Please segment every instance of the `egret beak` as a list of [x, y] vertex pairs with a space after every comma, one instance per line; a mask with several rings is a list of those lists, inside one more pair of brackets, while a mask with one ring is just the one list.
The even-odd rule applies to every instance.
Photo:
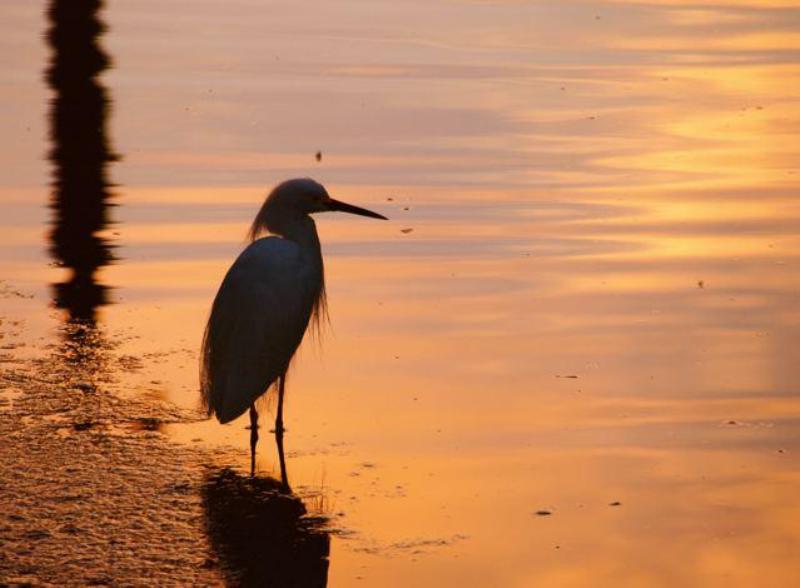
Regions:
[[342, 202], [331, 198], [327, 203], [328, 207], [328, 210], [343, 212], [379, 219], [388, 220], [388, 218], [382, 215], [363, 208]]

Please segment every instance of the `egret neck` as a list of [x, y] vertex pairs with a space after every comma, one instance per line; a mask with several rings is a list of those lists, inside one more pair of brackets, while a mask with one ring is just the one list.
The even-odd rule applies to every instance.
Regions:
[[293, 241], [300, 246], [303, 257], [322, 273], [323, 265], [320, 242], [315, 223], [311, 216], [293, 211], [286, 211], [276, 207], [276, 210], [266, 210], [265, 226], [271, 234]]

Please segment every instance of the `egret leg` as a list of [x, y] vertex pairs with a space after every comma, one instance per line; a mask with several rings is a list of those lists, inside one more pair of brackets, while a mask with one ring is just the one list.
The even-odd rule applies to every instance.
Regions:
[[284, 490], [289, 491], [288, 477], [286, 471], [285, 457], [284, 453], [283, 440], [284, 431], [282, 415], [284, 391], [286, 375], [284, 374], [280, 377], [278, 389], [278, 405], [275, 426], [275, 431], [276, 443], [278, 451], [281, 474], [281, 480]]
[[279, 378], [278, 393], [278, 402], [276, 419], [275, 424], [275, 433], [282, 435], [284, 431], [283, 422], [283, 403], [286, 375], [285, 373]]
[[253, 403], [250, 408], [250, 437], [251, 459], [251, 477], [254, 477], [255, 473], [256, 451], [256, 447], [258, 440], [258, 414]]
[[288, 491], [290, 490], [289, 486], [285, 460], [283, 440], [283, 432], [276, 431], [276, 443], [278, 452], [280, 467], [282, 490]]

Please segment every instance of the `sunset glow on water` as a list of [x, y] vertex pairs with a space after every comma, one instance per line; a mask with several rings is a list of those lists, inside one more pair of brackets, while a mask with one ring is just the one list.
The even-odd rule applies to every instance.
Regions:
[[[66, 372], [126, 401], [169, 405], [195, 417], [164, 419], [152, 442], [203, 454], [188, 469], [187, 537], [195, 537], [196, 569], [158, 564], [170, 580], [222, 585], [226, 540], [192, 518], [218, 495], [199, 495], [202, 464], [248, 472], [247, 416], [225, 426], [198, 417], [198, 350], [212, 300], [230, 264], [244, 247], [246, 230], [271, 187], [286, 178], [311, 176], [334, 196], [389, 216], [389, 223], [331, 213], [315, 215], [325, 258], [330, 321], [319, 337], [306, 339], [288, 374], [285, 445], [291, 486], [310, 514], [326, 516], [330, 547], [327, 581], [330, 586], [791, 586], [800, 583], [796, 556], [800, 543], [800, 197], [800, 5], [792, 1], [418, 2], [143, 2], [107, 2], [98, 15], [108, 28], [98, 41], [112, 62], [98, 77], [111, 103], [106, 124], [109, 148], [110, 223], [99, 231], [115, 258], [97, 269], [96, 282], [109, 287], [107, 303], [95, 307], [105, 360]], [[52, 148], [47, 5], [11, 1], [0, 8], [0, 76], [3, 177], [0, 181], [0, 413], [20, 440], [27, 424], [13, 413], [27, 379], [48, 378], [49, 363], [27, 364], [59, 348], [67, 310], [54, 307], [54, 286], [70, 275], [52, 260]], [[18, 578], [64, 583], [52, 568], [21, 569], [17, 562], [60, 544], [55, 518], [42, 545], [22, 538], [0, 556], [0, 583]], [[279, 476], [277, 451], [265, 423], [257, 455], [260, 476]], [[25, 515], [26, 496], [0, 493], [0, 512]], [[3, 475], [28, 467], [3, 454]], [[126, 554], [156, 568], [133, 544]], [[0, 519], [11, 541], [17, 523]]]

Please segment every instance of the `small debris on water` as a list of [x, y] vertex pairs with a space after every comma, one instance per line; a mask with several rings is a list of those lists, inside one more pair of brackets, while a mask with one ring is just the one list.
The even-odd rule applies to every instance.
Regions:
[[619, 501], [614, 501], [610, 503], [609, 502], [609, 506], [615, 507], [617, 506], [621, 506], [621, 502]]
[[540, 516], [548, 516], [552, 515], [552, 512], [548, 510], [537, 510], [535, 513], [535, 515]]
[[554, 377], [559, 378], [578, 379], [578, 376], [576, 375], [557, 375]]
[[704, 287], [704, 280], [698, 280], [697, 284], [698, 288], [703, 289]]
[[410, 233], [415, 229], [411, 228], [403, 228], [405, 229], [401, 229], [401, 233], [406, 234]]
[[394, 199], [393, 197], [387, 197], [387, 201], [391, 202], [395, 200]]
[[322, 159], [322, 153], [321, 151], [317, 151], [315, 155], [315, 158], [317, 162], [320, 162]]

